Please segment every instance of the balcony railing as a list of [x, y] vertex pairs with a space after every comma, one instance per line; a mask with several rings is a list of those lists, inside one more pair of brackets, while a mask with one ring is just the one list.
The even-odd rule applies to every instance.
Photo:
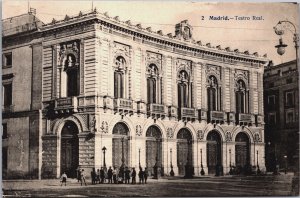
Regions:
[[164, 105], [160, 104], [150, 103], [152, 104], [148, 104], [147, 107], [147, 114], [150, 116], [152, 116], [156, 118], [161, 117], [165, 117], [167, 113], [166, 110], [166, 109]]
[[78, 101], [77, 97], [73, 96], [74, 97], [59, 98], [55, 100], [54, 111], [55, 109], [56, 113], [61, 112], [61, 113], [66, 112], [66, 113], [71, 112], [77, 112], [78, 102]]
[[208, 121], [212, 123], [220, 123], [220, 124], [224, 123], [225, 117], [225, 112], [217, 111], [209, 111]]
[[116, 99], [114, 99], [114, 109], [116, 112], [123, 113], [133, 113], [133, 101], [128, 99], [120, 98]]
[[181, 107], [179, 111], [180, 115], [180, 117], [182, 120], [186, 120], [190, 121], [188, 120], [194, 121], [197, 117], [197, 113], [199, 113], [195, 110], [197, 109], [191, 108], [182, 107], [182, 109]]
[[242, 125], [252, 125], [253, 121], [254, 123], [254, 118], [252, 114], [238, 113], [236, 113], [236, 120], [237, 124]]

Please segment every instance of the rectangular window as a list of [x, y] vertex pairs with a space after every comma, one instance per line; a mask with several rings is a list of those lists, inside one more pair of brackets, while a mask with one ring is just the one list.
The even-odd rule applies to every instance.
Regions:
[[271, 125], [276, 125], [276, 113], [270, 113], [268, 117], [269, 126], [270, 125], [273, 126]]
[[12, 104], [12, 83], [8, 83], [10, 84], [4, 84], [3, 87], [3, 106], [6, 107], [11, 106]]
[[12, 52], [7, 53], [3, 54], [3, 67], [11, 67], [12, 65]]
[[2, 147], [2, 169], [5, 170], [7, 169], [7, 163], [8, 151], [7, 147]]
[[271, 95], [269, 96], [268, 97], [268, 105], [275, 105], [276, 101], [275, 103], [275, 95]]
[[6, 139], [8, 137], [7, 128], [7, 123], [3, 123], [2, 126], [2, 139]]
[[292, 91], [288, 91], [290, 92], [286, 92], [285, 95], [285, 105], [288, 106], [294, 106], [294, 92]]
[[294, 112], [293, 111], [289, 111], [287, 112], [286, 113], [286, 124], [293, 123], [294, 121]]

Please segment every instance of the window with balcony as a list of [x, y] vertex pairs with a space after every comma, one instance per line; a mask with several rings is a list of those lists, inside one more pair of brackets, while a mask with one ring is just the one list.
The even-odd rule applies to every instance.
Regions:
[[179, 72], [178, 91], [178, 107], [180, 108], [184, 107], [187, 108], [191, 108], [192, 106], [192, 99], [191, 101], [192, 95], [192, 91], [191, 93], [192, 87], [192, 83], [190, 82], [190, 78], [187, 72], [183, 70]]
[[209, 76], [208, 81], [207, 93], [208, 105], [208, 111], [219, 111], [221, 108], [220, 104], [221, 102], [221, 97], [220, 99], [221, 94], [221, 90], [219, 86], [218, 82], [215, 76]]
[[236, 83], [236, 112], [239, 113], [248, 113], [248, 100], [249, 92], [246, 88], [246, 85], [244, 81], [242, 80], [238, 80]]
[[150, 64], [147, 69], [148, 70], [147, 75], [147, 99], [149, 104], [154, 103], [160, 103], [159, 99], [160, 93], [159, 95], [160, 86], [160, 82], [158, 69], [156, 65], [154, 64]]
[[12, 83], [7, 83], [9, 84], [3, 84], [3, 104], [1, 104], [5, 107], [8, 107], [12, 105]]
[[294, 92], [292, 91], [287, 91], [289, 92], [285, 92], [285, 106], [291, 107], [294, 106]]
[[11, 67], [12, 65], [12, 52], [8, 52], [10, 53], [4, 53], [3, 56], [3, 62], [2, 66], [5, 67]]
[[115, 65], [116, 63], [116, 68], [114, 72], [114, 97], [117, 98], [125, 98], [125, 67], [126, 63], [125, 59], [121, 56], [119, 56], [116, 58]]

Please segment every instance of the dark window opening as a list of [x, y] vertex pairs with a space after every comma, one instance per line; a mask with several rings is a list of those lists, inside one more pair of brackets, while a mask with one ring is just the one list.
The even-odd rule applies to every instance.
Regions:
[[7, 147], [2, 147], [2, 169], [5, 170], [6, 170], [8, 166], [7, 167], [8, 163], [8, 158], [7, 160], [8, 156], [8, 151]]
[[12, 53], [10, 52], [11, 53], [7, 53], [3, 55], [3, 66], [12, 66]]
[[293, 106], [294, 104], [294, 93], [292, 92], [286, 92], [286, 106]]
[[148, 78], [147, 81], [147, 91], [148, 99], [148, 103], [156, 103], [156, 80], [153, 78]]
[[78, 73], [76, 69], [72, 69], [68, 71], [67, 72], [67, 96], [69, 97], [74, 96], [78, 96]]
[[286, 116], [286, 123], [288, 124], [289, 123], [293, 123], [294, 121], [294, 116], [293, 112], [288, 112]]
[[119, 71], [115, 71], [114, 76], [114, 97], [117, 98], [124, 98], [123, 92], [124, 87], [123, 82], [124, 84], [123, 79], [123, 73]]
[[6, 107], [10, 106], [11, 104], [12, 106], [12, 84], [10, 83], [11, 84], [7, 84], [3, 85], [3, 105]]
[[2, 139], [6, 139], [8, 137], [7, 128], [7, 123], [3, 123], [2, 126]]
[[208, 111], [215, 111], [217, 110], [216, 107], [217, 106], [216, 101], [216, 89], [212, 88], [208, 88]]

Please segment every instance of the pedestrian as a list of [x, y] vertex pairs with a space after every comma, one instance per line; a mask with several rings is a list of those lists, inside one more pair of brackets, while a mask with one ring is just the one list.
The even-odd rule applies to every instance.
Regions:
[[131, 175], [132, 177], [132, 184], [136, 184], [136, 171], [134, 167], [133, 166]]
[[95, 183], [96, 185], [96, 172], [94, 167], [91, 172], [91, 178], [93, 186]]
[[67, 177], [67, 176], [65, 172], [64, 172], [61, 177], [61, 186], [62, 186], [64, 182], [66, 187]]
[[101, 167], [100, 172], [101, 183], [103, 184], [104, 182], [105, 177], [105, 173], [103, 167]]
[[144, 180], [145, 184], [147, 184], [148, 172], [147, 167], [145, 167], [144, 176]]
[[114, 184], [117, 184], [117, 171], [115, 166], [112, 173], [113, 173], [113, 180]]
[[130, 182], [130, 171], [127, 166], [125, 169], [125, 184], [129, 184]]
[[112, 181], [113, 171], [110, 166], [107, 173], [108, 179], [108, 183], [111, 183], [112, 185]]
[[144, 182], [144, 174], [141, 167], [140, 166], [139, 174], [138, 172], [139, 178], [139, 184], [143, 184]]
[[85, 179], [85, 173], [83, 168], [81, 171], [81, 187], [84, 181], [85, 186], [87, 186]]
[[97, 177], [96, 175], [96, 180], [100, 185], [100, 169], [97, 169], [97, 174], [96, 172]]
[[77, 169], [77, 179], [79, 183], [81, 180], [81, 170], [79, 166]]

